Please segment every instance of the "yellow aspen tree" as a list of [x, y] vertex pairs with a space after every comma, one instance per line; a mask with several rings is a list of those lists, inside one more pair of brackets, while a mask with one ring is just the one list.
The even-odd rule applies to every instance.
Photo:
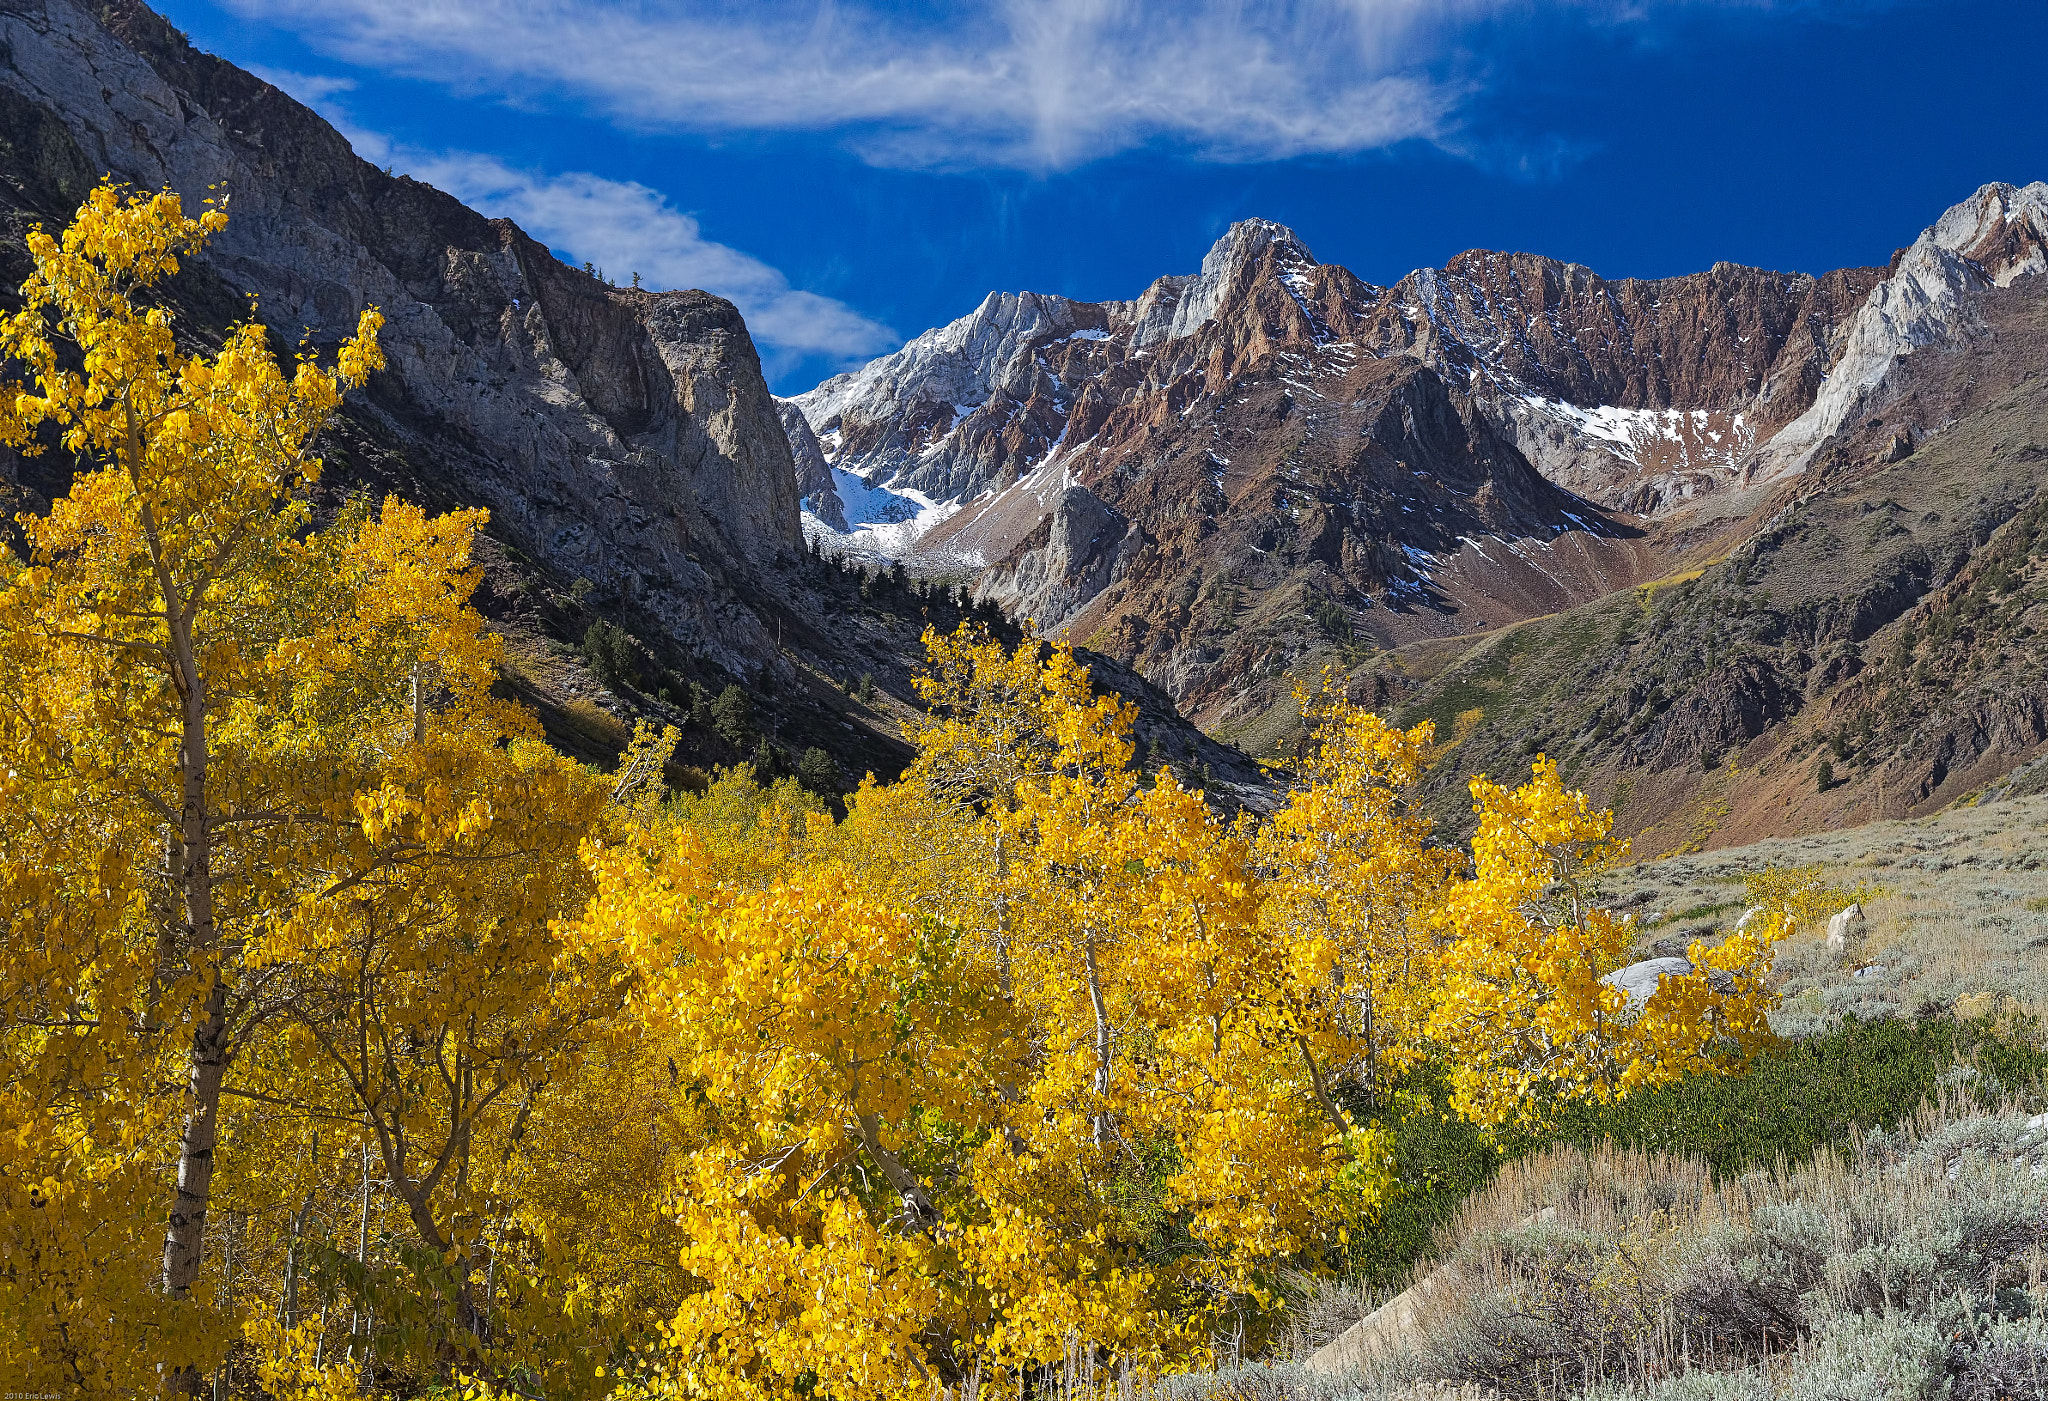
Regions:
[[[59, 237], [33, 229], [22, 309], [0, 323], [0, 350], [28, 376], [0, 390], [0, 438], [27, 453], [59, 445], [81, 464], [70, 491], [46, 516], [20, 519], [30, 550], [0, 602], [0, 668], [11, 703], [9, 765], [34, 786], [27, 802], [92, 802], [99, 880], [52, 895], [96, 907], [146, 971], [102, 983], [101, 994], [141, 990], [138, 1028], [181, 1039], [185, 1096], [161, 1255], [160, 1289], [172, 1301], [189, 1297], [202, 1263], [222, 1082], [233, 1047], [235, 960], [305, 829], [303, 815], [223, 733], [260, 724], [249, 710], [273, 699], [283, 681], [270, 662], [278, 599], [292, 588], [308, 512], [295, 493], [319, 473], [307, 445], [344, 394], [382, 363], [375, 339], [381, 317], [368, 310], [331, 371], [304, 355], [286, 376], [270, 356], [265, 329], [253, 322], [232, 329], [217, 355], [187, 354], [177, 346], [168, 310], [140, 303], [226, 220], [220, 208], [189, 219], [175, 194], [137, 195], [100, 187]], [[198, 1379], [176, 1336], [163, 1353], [186, 1387]], [[118, 1015], [96, 995], [93, 1012]]]
[[[1084, 671], [1072, 665], [1070, 653], [1047, 646], [1028, 634], [1017, 648], [1006, 648], [979, 624], [965, 623], [950, 636], [928, 628], [922, 638], [927, 661], [912, 683], [927, 711], [906, 733], [919, 752], [897, 787], [945, 814], [939, 821], [959, 824], [960, 840], [982, 849], [976, 862], [984, 878], [953, 890], [957, 896], [982, 908], [964, 912], [971, 925], [984, 931], [999, 983], [1007, 988], [1012, 934], [1012, 866], [1017, 854], [1014, 821], [1020, 805], [1019, 784], [1047, 779], [1062, 761], [1055, 716], [1092, 700]], [[957, 857], [959, 842], [947, 842], [939, 850]], [[900, 818], [906, 797], [894, 804]]]
[[1404, 793], [1431, 762], [1433, 725], [1426, 721], [1404, 732], [1349, 704], [1328, 675], [1296, 694], [1311, 733], [1288, 803], [1259, 829], [1256, 848], [1272, 967], [1268, 975], [1285, 1034], [1299, 1050], [1314, 1098], [1340, 1134], [1358, 1128], [1337, 1102], [1340, 1085], [1356, 1086], [1368, 1108], [1382, 1104], [1393, 1080], [1427, 1054], [1427, 1024], [1436, 980], [1437, 906], [1462, 860], [1430, 843], [1431, 824], [1407, 808]]
[[[1060, 647], [1036, 657], [1048, 753], [1018, 781], [1002, 822], [1009, 838], [1007, 988], [1029, 1048], [1030, 1079], [1004, 1101], [1002, 1131], [983, 1142], [971, 1178], [990, 1209], [991, 1254], [972, 1251], [976, 1279], [1005, 1279], [1005, 1309], [990, 1324], [984, 1355], [994, 1367], [1014, 1368], [1058, 1358], [1071, 1330], [1102, 1348], [1159, 1363], [1200, 1355], [1203, 1329], [1241, 1294], [1256, 1296], [1256, 1271], [1292, 1254], [1333, 1244], [1370, 1214], [1390, 1185], [1385, 1135], [1337, 1133], [1318, 1108], [1275, 996], [1270, 942], [1260, 928], [1250, 838], [1168, 777], [1148, 787], [1131, 766], [1130, 707], [1092, 694], [1070, 652]], [[1145, 1269], [1119, 1265], [1175, 1234], [1196, 1243]], [[1000, 710], [1012, 707], [1017, 688], [994, 663]], [[972, 725], [972, 687], [956, 703], [960, 725]], [[1042, 1251], [1018, 1246], [1019, 1236], [1052, 1243]], [[1087, 1248], [1059, 1264], [1054, 1256], [1086, 1241]], [[1019, 1275], [1019, 1259], [1039, 1260], [1038, 1270]]]
[[941, 1311], [934, 1259], [945, 1224], [940, 1190], [913, 1162], [925, 1123], [938, 1120], [970, 1134], [987, 1120], [984, 1087], [1002, 1078], [990, 1024], [1002, 1011], [986, 990], [957, 978], [948, 931], [869, 902], [839, 870], [799, 871], [763, 890], [738, 881], [712, 885], [701, 840], [681, 825], [664, 851], [622, 842], [589, 853], [598, 893], [581, 921], [587, 942], [610, 945], [635, 973], [631, 1007], [670, 1048], [675, 1075], [703, 1105], [705, 1136], [677, 1158], [670, 1209], [686, 1241], [682, 1264], [700, 1282], [662, 1324], [663, 1340], [644, 1381], [668, 1395], [774, 1396], [808, 1372], [829, 1395], [922, 1396], [930, 1389], [928, 1322]]
[[1451, 888], [1441, 911], [1450, 938], [1429, 1031], [1447, 1053], [1455, 1105], [1483, 1126], [1540, 1117], [1548, 1103], [1578, 1098], [1605, 1102], [1691, 1074], [1737, 1071], [1769, 1034], [1766, 1014], [1775, 999], [1763, 987], [1778, 927], [1732, 936], [1714, 950], [1693, 941], [1691, 974], [1664, 977], [1645, 1007], [1632, 1013], [1626, 992], [1602, 979], [1625, 961], [1629, 929], [1594, 901], [1590, 878], [1625, 853], [1626, 844], [1609, 839], [1613, 814], [1594, 808], [1583, 793], [1565, 789], [1554, 761], [1538, 756], [1529, 783], [1511, 791], [1477, 776], [1470, 782], [1480, 823], [1472, 842], [1473, 876]]
[[1072, 1274], [1048, 1267], [1028, 1290], [1016, 1280], [991, 1362], [1001, 1366], [1058, 1356], [1073, 1317], [1098, 1317], [1102, 1345], [1131, 1348], [1149, 1331], [1158, 1347], [1190, 1318], [1164, 1302], [1198, 1282], [1215, 1299], [1244, 1283], [1253, 1264], [1282, 1256], [1359, 1213], [1386, 1181], [1360, 1172], [1352, 1148], [1383, 1171], [1382, 1151], [1340, 1141], [1314, 1107], [1291, 1043], [1275, 1036], [1269, 944], [1256, 925], [1257, 893], [1246, 833], [1223, 824], [1200, 797], [1167, 779], [1147, 787], [1131, 765], [1130, 708], [1094, 695], [1069, 650], [1029, 644], [1012, 653], [969, 631], [927, 641], [935, 666], [925, 694], [944, 705], [913, 768], [940, 791], [967, 792], [1003, 838], [1004, 864], [985, 878], [1004, 919], [998, 969], [1029, 1046], [1030, 1082], [1004, 1094], [1003, 1130], [983, 1144], [972, 1178], [1006, 1230], [1025, 1220], [1050, 1241], [1094, 1240], [1098, 1261], [1138, 1248], [1140, 1235], [1174, 1221], [1204, 1247], [1164, 1270], [1115, 1272], [1097, 1287], [1130, 1300], [1116, 1315], [1139, 1330], [1112, 1325]]
[[298, 1113], [309, 1132], [323, 1123], [359, 1123], [422, 1248], [419, 1295], [433, 1302], [438, 1278], [449, 1297], [429, 1310], [429, 1360], [478, 1363], [483, 1347], [473, 1294], [483, 1212], [509, 1141], [519, 1136], [532, 1105], [624, 996], [616, 977], [559, 939], [554, 923], [575, 914], [589, 891], [576, 853], [612, 798], [630, 812], [640, 769], [658, 766], [675, 739], [643, 733], [611, 786], [546, 747], [529, 712], [489, 695], [502, 648], [468, 604], [473, 514], [428, 519], [415, 508], [391, 502], [377, 520], [330, 530], [330, 588], [358, 605], [293, 643], [292, 653], [331, 664], [304, 668], [293, 698], [305, 735], [325, 731], [337, 710], [351, 717], [349, 752], [356, 766], [329, 844], [305, 853], [302, 894], [244, 949], [245, 977], [270, 981], [271, 1021], [253, 1038], [245, 1092]]
[[704, 854], [719, 877], [761, 886], [773, 883], [800, 855], [809, 833], [807, 818], [823, 810], [823, 803], [792, 777], [762, 785], [749, 765], [718, 770], [703, 793], [678, 793], [666, 800], [670, 819], [690, 825], [703, 844]]
[[665, 1142], [669, 1216], [688, 1280], [627, 1382], [657, 1395], [773, 1395], [807, 1377], [834, 1396], [913, 1395], [975, 1375], [997, 1395], [1080, 1344], [1155, 1366], [1204, 1356], [1210, 1327], [1276, 1260], [1329, 1245], [1368, 1215], [1387, 1188], [1384, 1153], [1334, 1133], [1315, 1104], [1295, 1044], [1277, 1035], [1248, 836], [1171, 781], [1145, 786], [1131, 769], [1128, 708], [1095, 695], [1065, 648], [1006, 649], [971, 631], [927, 640], [936, 659], [921, 753], [900, 785], [863, 785], [842, 824], [811, 816], [803, 840], [769, 878], [713, 852], [690, 817], [706, 804], [672, 804], [673, 831], [593, 841], [587, 855], [598, 889], [576, 937], [611, 949], [632, 974], [628, 1020], [646, 1029], [649, 1066], [666, 1065], [669, 1089], [649, 1112], [648, 1140]]

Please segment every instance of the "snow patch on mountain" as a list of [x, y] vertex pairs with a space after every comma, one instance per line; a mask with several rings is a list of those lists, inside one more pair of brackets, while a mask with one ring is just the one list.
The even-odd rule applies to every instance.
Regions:
[[1633, 409], [1609, 405], [1584, 407], [1535, 395], [1522, 395], [1517, 402], [1531, 415], [1546, 418], [1604, 446], [1616, 456], [1634, 466], [1652, 466], [1663, 448], [1701, 460], [1699, 465], [1731, 466], [1755, 441], [1742, 412], [1726, 413], [1703, 409]]
[[960, 509], [960, 502], [937, 502], [921, 491], [878, 484], [857, 473], [838, 468], [832, 468], [834, 490], [847, 526], [843, 530], [818, 516], [806, 501], [803, 523], [806, 537], [824, 536], [835, 554], [845, 553], [886, 560], [897, 560], [908, 554], [919, 538]]

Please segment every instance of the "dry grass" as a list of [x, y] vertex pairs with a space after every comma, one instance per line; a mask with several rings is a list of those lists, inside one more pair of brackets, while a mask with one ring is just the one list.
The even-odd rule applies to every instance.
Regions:
[[586, 697], [572, 697], [561, 708], [568, 725], [594, 744], [613, 750], [623, 749], [631, 737], [631, 731], [625, 723]]
[[1436, 1279], [1404, 1351], [1344, 1377], [1318, 1377], [1297, 1364], [1227, 1370], [1163, 1383], [1157, 1395], [1212, 1401], [1392, 1401], [1428, 1384], [1499, 1398], [1602, 1397], [1666, 1401], [1825, 1401], [1946, 1396], [1961, 1401], [2048, 1396], [2048, 1119], [2009, 1104], [1990, 1109], [1955, 1097], [1890, 1136], [1875, 1131], [1799, 1167], [1717, 1181], [1697, 1158], [1605, 1148], [1554, 1150], [1509, 1164], [1492, 1187], [1471, 1197], [1440, 1236]]
[[1968, 1017], [2012, 1008], [2048, 1019], [2048, 796], [1989, 801], [1922, 819], [1876, 823], [1839, 832], [1780, 839], [1637, 864], [1608, 876], [1608, 896], [1643, 916], [1638, 952], [1647, 955], [1729, 927], [1742, 913], [1744, 877], [1769, 868], [1818, 865], [1830, 885], [1883, 884], [1891, 894], [1867, 905], [1864, 930], [1839, 959], [1825, 949], [1824, 929], [1811, 924], [1780, 946], [1777, 981], [1784, 1003], [1773, 1022], [1783, 1034], [1811, 1035], [1850, 1013], [1866, 1019], [1944, 1008]]

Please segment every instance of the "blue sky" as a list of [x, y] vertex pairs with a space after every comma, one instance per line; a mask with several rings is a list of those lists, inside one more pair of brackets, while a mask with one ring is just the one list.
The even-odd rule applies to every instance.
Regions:
[[992, 288], [1131, 298], [1158, 274], [1189, 271], [1231, 220], [1257, 215], [1290, 224], [1317, 255], [1381, 284], [1475, 246], [1575, 259], [1608, 276], [1668, 276], [1726, 260], [1807, 272], [1881, 261], [1983, 182], [2048, 179], [2048, 126], [2037, 109], [2048, 14], [2040, 0], [1475, 0], [988, 0], [981, 4], [648, 0], [168, 0], [159, 7], [201, 47], [256, 70], [335, 120], [368, 158], [442, 185], [488, 213], [512, 216], [564, 257], [657, 286], [702, 285], [741, 304], [777, 392], [788, 394], [969, 310]]

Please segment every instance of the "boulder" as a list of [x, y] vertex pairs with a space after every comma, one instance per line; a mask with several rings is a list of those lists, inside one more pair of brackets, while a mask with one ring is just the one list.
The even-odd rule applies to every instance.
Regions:
[[[1425, 1304], [1445, 1283], [1442, 1270], [1434, 1270], [1347, 1329], [1304, 1361], [1307, 1370], [1324, 1375], [1341, 1375], [1361, 1369], [1376, 1355], [1401, 1350], [1410, 1340]], [[1557, 1209], [1548, 1205], [1517, 1223], [1519, 1229], [1556, 1223]]]
[[1601, 981], [1624, 992], [1629, 999], [1625, 1014], [1631, 1017], [1639, 1014], [1657, 990], [1662, 976], [1683, 977], [1693, 972], [1693, 964], [1685, 957], [1659, 957], [1632, 964], [1604, 976]]
[[1853, 935], [1860, 934], [1864, 923], [1864, 915], [1858, 902], [1840, 911], [1829, 920], [1826, 937], [1826, 946], [1831, 953], [1838, 954], [1845, 952], [1848, 940]]

